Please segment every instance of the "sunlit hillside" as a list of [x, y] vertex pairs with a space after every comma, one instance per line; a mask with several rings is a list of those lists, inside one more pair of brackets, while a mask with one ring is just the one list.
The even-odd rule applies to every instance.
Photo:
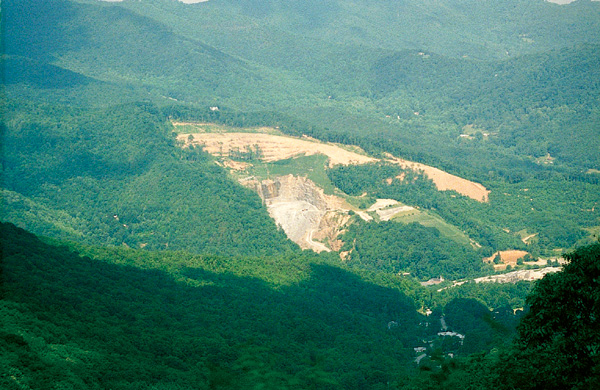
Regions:
[[555, 388], [580, 390], [598, 388], [598, 236], [600, 232], [600, 1], [523, 0], [193, 0], [4, 0], [1, 9], [0, 177], [1, 267], [0, 387], [8, 389], [474, 389]]

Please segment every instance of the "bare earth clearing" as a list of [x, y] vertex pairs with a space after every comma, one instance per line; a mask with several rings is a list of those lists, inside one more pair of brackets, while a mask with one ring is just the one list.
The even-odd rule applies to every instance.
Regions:
[[487, 202], [488, 200], [489, 191], [482, 185], [448, 173], [437, 168], [418, 163], [413, 162], [391, 156], [389, 160], [399, 165], [403, 168], [408, 168], [417, 171], [423, 171], [424, 174], [434, 182], [438, 190], [442, 191], [449, 190], [453, 190], [460, 194], [471, 198], [480, 202]]
[[490, 261], [492, 261], [496, 255], [499, 255], [502, 262], [508, 264], [515, 265], [518, 259], [524, 257], [529, 253], [527, 251], [519, 250], [507, 250], [505, 251], [501, 251], [494, 253], [491, 257], [487, 258]]
[[530, 240], [537, 236], [537, 233], [536, 233], [529, 235], [523, 238], [522, 237], [522, 242], [526, 244], [528, 244]]
[[392, 219], [399, 214], [406, 211], [415, 210], [412, 206], [401, 205], [398, 201], [391, 199], [377, 199], [376, 202], [365, 211], [355, 211], [363, 220], [368, 221], [374, 220], [370, 213], [376, 213], [381, 221], [388, 221]]
[[493, 264], [495, 270], [504, 270], [509, 264], [512, 268], [516, 266], [519, 259], [529, 254], [527, 251], [519, 250], [508, 250], [504, 251], [499, 251], [495, 253], [491, 256], [487, 258], [484, 258], [484, 262], [493, 263], [493, 261], [496, 256], [500, 256], [501, 264]]
[[[302, 155], [322, 154], [328, 156], [330, 166], [338, 165], [361, 164], [378, 161], [373, 158], [346, 150], [336, 145], [322, 143], [308, 139], [303, 139], [259, 133], [194, 133], [192, 143], [203, 145], [205, 151], [211, 154], [226, 157], [233, 151], [243, 151], [258, 147], [262, 154], [261, 159], [267, 162], [271, 162], [288, 159]], [[180, 134], [177, 139], [187, 142], [190, 134]]]
[[368, 208], [367, 211], [375, 211], [383, 209], [387, 207], [394, 206], [395, 206], [400, 203], [399, 202], [393, 199], [377, 199], [375, 203]]
[[562, 271], [562, 267], [544, 267], [546, 268], [523, 270], [519, 270], [497, 275], [493, 275], [485, 277], [474, 279], [476, 283], [488, 282], [509, 283], [514, 283], [523, 280], [530, 281], [542, 279], [546, 274], [551, 273]]
[[[307, 137], [301, 139], [292, 137], [258, 133], [196, 133], [192, 134], [179, 134], [177, 139], [186, 145], [191, 144], [202, 145], [208, 153], [224, 157], [229, 155], [233, 151], [239, 151], [252, 150], [258, 148], [262, 154], [261, 160], [269, 162], [287, 159], [302, 155], [324, 154], [328, 157], [330, 166], [340, 165], [359, 164], [382, 161], [362, 154], [347, 150], [339, 145], [321, 142]], [[459, 177], [430, 166], [398, 158], [388, 155], [387, 161], [400, 165], [401, 167], [421, 171], [432, 180], [439, 191], [453, 190], [460, 194], [481, 202], [487, 202], [489, 191], [482, 185]], [[358, 147], [352, 149], [359, 151]]]
[[[545, 268], [518, 270], [502, 274], [493, 275], [472, 279], [477, 283], [515, 283], [519, 281], [532, 281], [542, 279], [546, 274], [558, 272], [562, 271], [562, 267], [543, 267]], [[454, 281], [452, 285], [450, 286], [439, 289], [437, 291], [442, 291], [448, 288], [459, 286], [467, 283], [467, 280], [462, 280], [460, 281]]]
[[402, 212], [414, 210], [415, 209], [411, 206], [400, 205], [402, 206], [397, 206], [395, 207], [377, 210], [376, 212], [382, 221], [388, 221], [392, 219], [397, 215]]

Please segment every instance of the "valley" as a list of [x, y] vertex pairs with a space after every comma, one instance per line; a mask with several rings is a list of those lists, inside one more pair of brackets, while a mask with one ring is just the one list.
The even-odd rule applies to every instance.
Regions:
[[600, 1], [578, 0], [559, 5], [545, 0], [480, 1], [476, 0], [226, 0], [192, 1], [6, 0], [2, 2], [0, 124], [0, 388], [11, 390], [64, 389], [101, 390], [242, 390], [258, 388], [283, 390], [600, 389], [599, 281], [600, 244]]

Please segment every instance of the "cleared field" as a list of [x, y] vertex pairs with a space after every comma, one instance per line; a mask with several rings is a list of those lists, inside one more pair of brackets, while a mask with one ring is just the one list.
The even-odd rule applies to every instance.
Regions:
[[480, 202], [487, 202], [489, 199], [489, 191], [482, 185], [448, 173], [437, 168], [418, 163], [413, 162], [406, 160], [393, 157], [388, 160], [399, 165], [403, 168], [408, 168], [417, 171], [423, 171], [425, 175], [433, 181], [439, 191], [451, 190]]
[[415, 222], [427, 227], [431, 227], [435, 228], [444, 236], [453, 240], [458, 243], [466, 245], [470, 245], [471, 241], [461, 230], [454, 226], [447, 223], [440, 217], [430, 213], [415, 209], [404, 211], [396, 215], [393, 219], [393, 221], [401, 222], [406, 224]]
[[[185, 145], [193, 144], [200, 145], [209, 153], [223, 157], [229, 156], [233, 153], [259, 151], [261, 161], [272, 162], [289, 159], [304, 155], [309, 156], [319, 154], [327, 156], [330, 166], [340, 165], [361, 164], [382, 161], [368, 156], [358, 147], [352, 146], [324, 143], [309, 137], [298, 138], [281, 135], [276, 128], [254, 128], [244, 129], [244, 133], [239, 130], [220, 125], [181, 123], [177, 122], [173, 124], [179, 133], [177, 139]], [[397, 164], [406, 169], [412, 169], [418, 171], [423, 171], [426, 176], [431, 179], [440, 191], [451, 190], [480, 202], [488, 202], [489, 191], [482, 185], [448, 173], [437, 168], [387, 155], [386, 161]]]
[[375, 203], [365, 211], [370, 212], [375, 212], [378, 216], [381, 221], [388, 221], [402, 215], [407, 215], [416, 210], [414, 207], [405, 205], [395, 200], [391, 199], [377, 199]]
[[494, 275], [473, 279], [477, 283], [493, 282], [500, 283], [515, 283], [522, 280], [531, 281], [542, 279], [546, 274], [558, 272], [562, 270], [560, 267], [547, 267], [539, 269], [520, 270], [498, 275]]
[[303, 176], [311, 180], [318, 186], [323, 189], [326, 194], [337, 194], [342, 195], [331, 182], [326, 173], [326, 168], [328, 164], [328, 159], [326, 155], [316, 154], [318, 155], [305, 156], [272, 162], [253, 161], [252, 164], [247, 164], [246, 173], [261, 179], [272, 179], [279, 176], [290, 175]]
[[491, 256], [483, 259], [485, 261], [489, 263], [493, 263], [495, 257], [499, 255], [501, 263], [499, 264], [494, 264], [494, 269], [501, 270], [505, 269], [509, 264], [512, 268], [516, 266], [519, 259], [524, 257], [530, 253], [522, 250], [506, 250], [504, 251], [499, 251], [495, 253]]
[[395, 206], [399, 204], [399, 202], [395, 200], [391, 199], [377, 199], [375, 203], [366, 210], [369, 211], [375, 211], [386, 208], [386, 207]]
[[392, 219], [403, 215], [407, 215], [415, 209], [411, 206], [400, 205], [402, 206], [391, 207], [393, 208], [381, 209], [376, 211], [382, 221], [388, 221]]

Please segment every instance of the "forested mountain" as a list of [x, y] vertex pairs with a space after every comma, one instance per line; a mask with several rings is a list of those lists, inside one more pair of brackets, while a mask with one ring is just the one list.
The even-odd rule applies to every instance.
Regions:
[[295, 244], [289, 242], [270, 219], [259, 200], [253, 193], [237, 185], [204, 154], [178, 152], [162, 114], [149, 104], [126, 104], [109, 108], [85, 109], [27, 104], [13, 102], [5, 116], [8, 125], [4, 133], [4, 217], [28, 227], [34, 231], [97, 243], [138, 247], [179, 249], [192, 248], [198, 252], [221, 254], [272, 254], [294, 250]]
[[[244, 58], [250, 56], [250, 52], [262, 53], [276, 51], [288, 58], [299, 58], [285, 49], [290, 43], [290, 36], [302, 36], [311, 39], [305, 42], [294, 40], [292, 48], [309, 48], [322, 42], [359, 47], [368, 47], [391, 50], [406, 49], [426, 50], [455, 57], [468, 56], [481, 59], [501, 58], [585, 43], [597, 42], [597, 38], [590, 35], [598, 29], [597, 5], [589, 1], [578, 1], [566, 7], [542, 1], [511, 0], [502, 3], [468, 0], [451, 1], [383, 0], [320, 1], [278, 0], [212, 0], [202, 4], [188, 6], [167, 1], [126, 2], [124, 6], [169, 24], [179, 33], [206, 40], [215, 45], [228, 45], [229, 50], [245, 50]], [[252, 44], [245, 47], [232, 45], [249, 39]], [[239, 34], [211, 34], [209, 33], [236, 30]], [[192, 23], [199, 18], [207, 21], [201, 25]], [[256, 44], [260, 42], [269, 44], [262, 46]]]
[[[426, 288], [418, 284], [432, 277], [473, 278], [493, 271], [482, 259], [506, 250], [519, 250], [551, 262], [579, 246], [587, 246], [567, 258], [594, 273], [600, 229], [600, 1], [578, 0], [564, 6], [541, 0], [350, 0], [211, 0], [190, 5], [173, 0], [110, 1], [80, 0], [4, 0], [1, 8], [0, 104], [1, 148], [2, 292], [1, 383], [6, 388], [249, 388], [438, 388], [502, 386], [498, 375], [510, 375], [512, 359], [523, 366], [544, 366], [532, 385], [591, 389], [598, 366], [594, 316], [581, 317], [579, 312], [537, 334], [535, 317], [556, 294], [544, 281], [525, 305], [531, 283], [487, 285], [463, 280]], [[336, 252], [316, 254], [301, 250], [274, 221], [263, 198], [240, 182], [245, 171], [233, 172], [225, 161], [177, 138], [178, 123], [203, 124], [235, 133], [264, 131], [297, 139], [330, 142], [378, 162], [333, 166], [325, 156], [269, 162], [258, 148], [252, 157], [238, 152], [232, 166], [256, 165], [271, 179], [277, 172], [317, 178], [324, 189], [348, 202], [347, 225], [335, 233], [341, 242]], [[424, 173], [390, 163], [404, 159], [425, 164], [476, 183], [486, 192], [485, 200], [438, 188]], [[360, 218], [377, 199], [386, 199], [420, 212], [423, 219], [372, 220]], [[579, 265], [547, 280], [578, 282], [594, 296], [596, 279], [580, 279]], [[536, 354], [568, 366], [569, 359], [584, 358], [585, 368], [555, 375]], [[582, 327], [573, 340], [545, 337], [573, 320]], [[569, 343], [592, 346], [575, 357], [563, 347]], [[515, 325], [528, 306], [533, 308], [517, 332]], [[515, 375], [505, 386], [525, 386]], [[474, 352], [483, 353], [463, 360], [450, 360]], [[581, 299], [569, 289], [568, 299]]]
[[[39, 229], [23, 222], [27, 217], [8, 208], [9, 219], [42, 233], [68, 230], [81, 237], [83, 229], [71, 225], [90, 223], [104, 242], [204, 250], [211, 238], [179, 240], [176, 229], [199, 236], [213, 235], [175, 227], [168, 217], [159, 223], [149, 222], [148, 209], [137, 210], [140, 199], [157, 199], [161, 206], [170, 191], [199, 194], [187, 185], [162, 192], [150, 185], [151, 194], [115, 201], [126, 196], [128, 188], [168, 171], [182, 173], [168, 156], [172, 150], [166, 118], [173, 110], [160, 107], [179, 105], [182, 119], [196, 117], [210, 105], [234, 114], [234, 124], [245, 125], [248, 117], [253, 124], [280, 126], [286, 132], [359, 145], [372, 153], [390, 152], [398, 156], [430, 164], [480, 182], [492, 190], [492, 198], [515, 193], [530, 187], [540, 188], [542, 216], [518, 219], [494, 218], [499, 230], [542, 232], [543, 248], [571, 246], [598, 222], [597, 210], [592, 188], [598, 184], [598, 71], [598, 3], [579, 1], [565, 7], [541, 2], [513, 2], [500, 5], [483, 2], [440, 3], [404, 2], [264, 2], [212, 1], [190, 5], [169, 1], [147, 1], [122, 3], [12, 0], [3, 6], [3, 71], [7, 98], [5, 114], [5, 188], [13, 192], [9, 199], [62, 214], [68, 225]], [[93, 216], [69, 204], [75, 193], [84, 193], [107, 188], [104, 204]], [[584, 195], [578, 211], [565, 209], [543, 193], [561, 192], [565, 187]], [[59, 169], [68, 170], [69, 184], [91, 176], [95, 184], [74, 184], [56, 200], [55, 189], [41, 194], [43, 182], [61, 187]], [[189, 204], [178, 206], [179, 223], [215, 227], [216, 216], [207, 224]], [[437, 25], [451, 31], [434, 35], [451, 39], [466, 52], [458, 53], [424, 34]], [[479, 52], [463, 43], [465, 39], [490, 48], [505, 44], [510, 56]], [[572, 224], [568, 227], [570, 238], [546, 232], [565, 216]], [[122, 170], [127, 171], [128, 182], [97, 183]], [[497, 28], [493, 40], [476, 25], [492, 20]], [[124, 223], [111, 225], [97, 220], [118, 214], [125, 209]], [[136, 115], [146, 116], [155, 123], [144, 129], [135, 125]], [[462, 212], [464, 205], [443, 208], [444, 219]], [[488, 245], [492, 250], [503, 249], [509, 243], [497, 237]], [[137, 224], [137, 239], [122, 240], [133, 235], [121, 228]], [[356, 26], [352, 33], [337, 35], [341, 24]], [[423, 46], [408, 37], [417, 31], [429, 45]], [[535, 23], [554, 26], [532, 29], [528, 15], [536, 14]], [[40, 115], [47, 126], [62, 130], [39, 130]], [[150, 227], [161, 237], [146, 242]], [[503, 216], [516, 214], [497, 203]], [[83, 121], [94, 122], [94, 129], [84, 130]], [[129, 131], [130, 139], [116, 139]], [[130, 130], [118, 130], [117, 121]], [[213, 245], [211, 251], [228, 252]], [[227, 114], [214, 120], [229, 121]], [[481, 231], [481, 222], [472, 231]]]

